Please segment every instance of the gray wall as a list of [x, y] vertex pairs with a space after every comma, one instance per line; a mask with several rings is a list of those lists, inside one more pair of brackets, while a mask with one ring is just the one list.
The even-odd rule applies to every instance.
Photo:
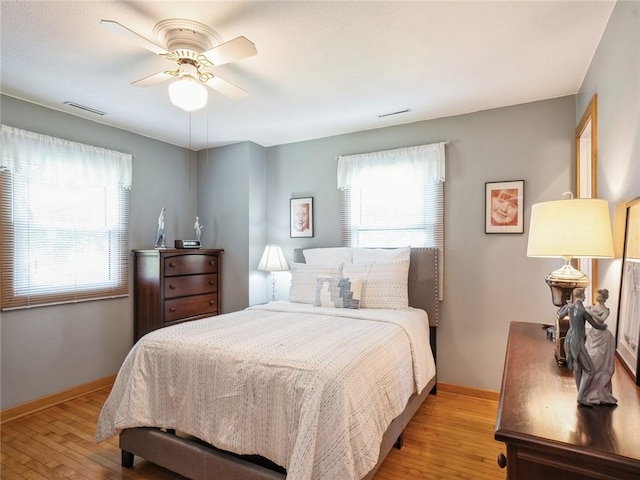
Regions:
[[251, 142], [242, 143], [199, 152], [198, 157], [198, 210], [203, 228], [202, 232], [203, 244], [225, 249], [222, 259], [222, 312], [230, 312], [245, 308], [249, 304], [266, 302], [265, 274], [256, 271], [266, 239], [265, 231], [266, 219], [265, 193], [266, 189], [266, 156], [264, 148]]
[[[571, 189], [575, 105], [573, 96], [435, 120], [268, 148], [268, 240], [282, 246], [288, 259], [292, 259], [292, 248], [339, 245], [341, 241], [340, 224], [340, 194], [336, 186], [336, 156], [343, 154], [359, 153], [441, 141], [446, 141], [445, 224], [445, 296], [438, 336], [438, 373], [439, 381], [499, 391], [509, 322], [513, 320], [553, 323], [555, 311], [544, 279], [549, 272], [562, 265], [562, 261], [526, 258], [526, 245], [530, 205], [540, 201], [561, 198], [563, 192]], [[525, 180], [525, 235], [488, 235], [484, 233], [484, 199], [485, 181]], [[289, 239], [288, 199], [299, 194], [314, 196], [314, 239]], [[281, 291], [286, 291], [284, 279]]]

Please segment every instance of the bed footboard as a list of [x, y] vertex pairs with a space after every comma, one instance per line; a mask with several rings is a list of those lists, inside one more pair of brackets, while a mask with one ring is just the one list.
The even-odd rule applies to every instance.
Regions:
[[248, 478], [258, 480], [284, 480], [286, 475], [265, 466], [256, 464], [192, 439], [183, 437], [155, 428], [144, 427], [123, 430], [120, 435], [120, 447], [122, 451], [122, 466], [129, 468], [133, 466], [134, 454], [193, 480], [205, 480], [213, 478], [223, 478], [227, 480], [244, 480]]

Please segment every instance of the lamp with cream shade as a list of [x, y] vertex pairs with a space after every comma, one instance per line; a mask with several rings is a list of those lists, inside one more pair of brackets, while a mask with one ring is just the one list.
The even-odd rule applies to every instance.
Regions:
[[272, 301], [275, 300], [276, 287], [275, 272], [280, 271], [288, 271], [289, 267], [280, 246], [273, 244], [268, 244], [265, 248], [261, 259], [257, 268], [260, 271], [271, 272], [272, 282]]
[[[574, 288], [587, 288], [590, 284], [590, 280], [585, 274], [572, 266], [571, 261], [575, 258], [612, 258], [614, 254], [608, 202], [601, 199], [574, 199], [571, 193], [565, 193], [562, 200], [544, 202], [532, 205], [527, 252], [527, 257], [563, 258], [565, 263], [562, 267], [550, 273], [545, 279], [551, 290], [553, 304], [558, 307], [564, 306], [571, 299]], [[564, 319], [556, 319], [555, 326], [556, 348], [555, 355], [559, 364], [565, 363], [564, 336], [568, 328], [568, 321]]]

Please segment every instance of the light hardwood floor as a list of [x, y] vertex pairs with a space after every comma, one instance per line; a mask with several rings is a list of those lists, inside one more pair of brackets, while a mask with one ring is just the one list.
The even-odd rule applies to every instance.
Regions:
[[[121, 468], [117, 436], [96, 446], [93, 439], [98, 415], [110, 389], [104, 388], [97, 391], [44, 410], [7, 422], [1, 426], [1, 462], [0, 479], [7, 480], [105, 479], [150, 480], [182, 479], [183, 478], [137, 457], [133, 469]], [[405, 431], [404, 445], [401, 450], [393, 449], [376, 475], [374, 480], [425, 479], [461, 479], [488, 480], [505, 479], [505, 472], [497, 466], [496, 457], [505, 448], [493, 439], [497, 408], [497, 400], [467, 396], [442, 387], [436, 396], [430, 395]]]

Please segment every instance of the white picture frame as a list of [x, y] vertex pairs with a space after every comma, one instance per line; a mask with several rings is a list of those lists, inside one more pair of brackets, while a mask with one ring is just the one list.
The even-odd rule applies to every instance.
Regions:
[[290, 238], [309, 238], [314, 236], [313, 213], [313, 197], [305, 197], [301, 198], [290, 198]]
[[517, 180], [513, 181], [485, 182], [485, 233], [490, 234], [522, 234], [524, 230], [524, 180]]

